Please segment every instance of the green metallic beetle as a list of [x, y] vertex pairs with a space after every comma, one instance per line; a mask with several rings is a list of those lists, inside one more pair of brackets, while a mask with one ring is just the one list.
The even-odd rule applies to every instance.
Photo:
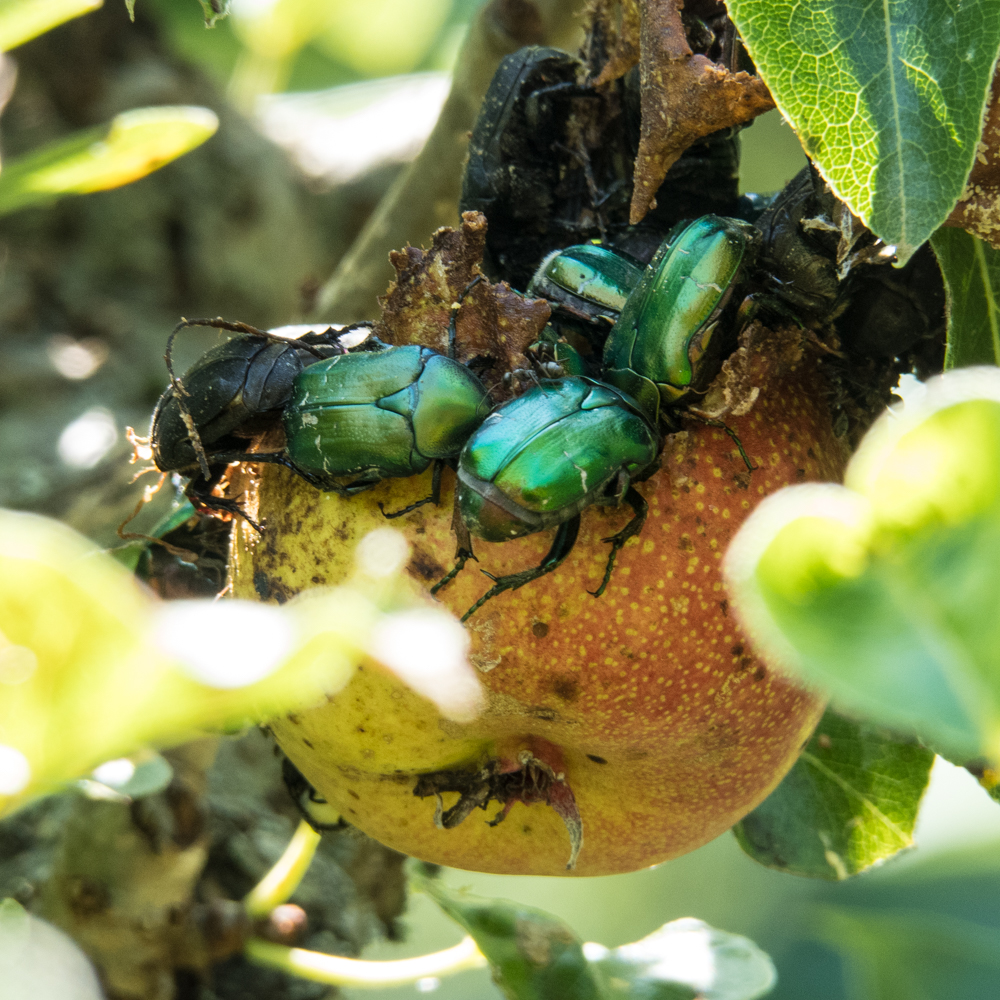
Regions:
[[664, 241], [625, 305], [606, 342], [604, 353], [604, 380], [634, 397], [652, 424], [675, 428], [671, 410], [709, 387], [734, 340], [735, 326], [727, 321], [728, 306], [739, 304], [732, 294], [755, 257], [761, 234], [750, 224], [736, 219], [707, 215], [679, 228]]
[[[435, 462], [432, 495], [406, 509], [387, 516], [398, 516], [426, 502], [438, 502], [442, 464], [457, 457], [466, 441], [487, 415], [490, 405], [486, 388], [467, 367], [426, 347], [411, 345], [342, 355], [308, 366], [296, 377], [291, 397], [283, 412], [287, 456], [298, 472], [319, 488], [351, 496], [385, 478], [416, 476]], [[344, 486], [335, 480], [355, 477]]]
[[582, 244], [555, 251], [545, 257], [529, 283], [527, 293], [531, 296], [545, 297], [563, 311], [576, 318], [590, 322], [599, 319], [614, 323], [629, 297], [643, 276], [643, 269], [639, 264], [602, 246], [594, 244]]
[[[550, 550], [540, 565], [527, 571], [493, 579], [495, 585], [464, 615], [464, 621], [488, 600], [506, 590], [515, 589], [556, 569], [572, 550], [579, 530], [581, 511], [594, 504], [615, 505], [626, 502], [635, 515], [621, 531], [606, 540], [612, 545], [603, 581], [593, 596], [601, 596], [610, 578], [616, 554], [629, 538], [641, 531], [648, 510], [645, 502], [632, 484], [654, 472], [662, 440], [632, 400], [615, 388], [590, 379], [570, 377], [543, 381], [519, 397], [495, 409], [470, 438], [460, 454], [456, 503], [468, 532], [489, 541], [500, 542], [551, 528], [559, 528]], [[458, 565], [434, 589], [440, 589], [458, 572], [472, 551], [460, 549]]]

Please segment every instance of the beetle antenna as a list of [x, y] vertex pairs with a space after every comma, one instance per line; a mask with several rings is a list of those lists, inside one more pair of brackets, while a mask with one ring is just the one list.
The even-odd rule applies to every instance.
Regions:
[[187, 327], [203, 325], [214, 325], [213, 321], [201, 320], [190, 321], [182, 318], [181, 322], [177, 324], [169, 336], [164, 358], [170, 379], [170, 384], [178, 403], [178, 407], [190, 441], [195, 452], [202, 475], [206, 481], [212, 477], [206, 453], [192, 416], [185, 400], [190, 395], [180, 379], [175, 375], [172, 362], [172, 352], [174, 340], [179, 332]]

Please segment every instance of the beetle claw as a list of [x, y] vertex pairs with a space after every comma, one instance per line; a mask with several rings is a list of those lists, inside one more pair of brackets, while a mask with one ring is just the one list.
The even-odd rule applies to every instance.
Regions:
[[608, 557], [604, 577], [600, 585], [596, 591], [587, 591], [596, 598], [601, 597], [605, 591], [611, 577], [618, 552], [630, 538], [640, 533], [644, 524], [648, 511], [648, 507], [644, 499], [631, 485], [626, 491], [622, 499], [631, 506], [635, 516], [617, 533], [602, 540], [607, 543], [611, 543], [612, 547]]
[[471, 607], [461, 619], [463, 623], [488, 601], [502, 592], [518, 589], [528, 583], [557, 569], [574, 548], [580, 525], [579, 513], [560, 525], [549, 551], [540, 564], [535, 568], [500, 577], [496, 577], [485, 570], [480, 571], [494, 582], [494, 586]]

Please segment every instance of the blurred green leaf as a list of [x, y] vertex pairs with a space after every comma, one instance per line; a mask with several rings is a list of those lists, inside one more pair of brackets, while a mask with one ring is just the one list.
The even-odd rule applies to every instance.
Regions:
[[1000, 369], [966, 367], [929, 381], [924, 401], [884, 415], [869, 432], [847, 469], [846, 487], [809, 485], [785, 489], [768, 498], [743, 525], [726, 556], [725, 569], [736, 612], [767, 656], [808, 683], [826, 688], [844, 709], [908, 733], [916, 733], [962, 759], [1000, 757], [1000, 559]]
[[[174, 510], [165, 515], [150, 531], [148, 536], [131, 537], [129, 533], [124, 533], [122, 537], [131, 539], [124, 544], [107, 550], [109, 555], [133, 573], [137, 570], [141, 557], [153, 543], [151, 539], [161, 539], [183, 525], [198, 513], [189, 501], [185, 501]], [[195, 558], [194, 553], [190, 558]]]
[[843, 956], [855, 996], [870, 1000], [955, 1000], [959, 998], [985, 998], [995, 994], [997, 977], [1000, 972], [1000, 930], [932, 912], [879, 911], [827, 906], [816, 909], [816, 936]]
[[582, 944], [570, 928], [554, 917], [542, 911], [503, 900], [478, 898], [464, 893], [451, 893], [436, 879], [420, 875], [414, 878], [415, 887], [429, 894], [448, 915], [466, 929], [490, 964], [494, 979], [509, 1000], [600, 1000], [602, 991], [583, 953]]
[[107, 550], [108, 554], [120, 564], [131, 572], [135, 572], [142, 556], [149, 546], [148, 542], [134, 540]]
[[348, 681], [381, 614], [375, 604], [356, 590], [311, 591], [279, 608], [238, 601], [158, 601], [124, 568], [66, 526], [35, 515], [0, 510], [0, 813], [148, 743], [179, 741], [204, 728], [259, 721], [297, 705], [311, 703], [340, 688]]
[[328, 5], [330, 20], [327, 29], [315, 39], [317, 47], [364, 76], [379, 76], [412, 72], [423, 61], [447, 20], [452, 5], [450, 0], [367, 0], [363, 5], [350, 0], [333, 0]]
[[1000, 365], [1000, 252], [977, 237], [960, 228], [942, 227], [933, 235], [931, 242], [944, 276], [948, 300], [948, 338], [945, 362], [945, 369], [985, 364]]
[[29, 913], [12, 898], [0, 899], [0, 996], [7, 1000], [105, 1000], [98, 978], [87, 957], [66, 933], [39, 917]]
[[188, 106], [166, 106], [131, 110], [118, 116], [107, 126], [82, 132], [6, 163], [0, 176], [0, 215], [29, 206], [48, 203], [57, 197], [82, 194], [114, 188], [142, 178], [206, 141], [217, 131], [218, 118], [207, 108]]
[[128, 757], [106, 762], [93, 771], [91, 777], [82, 781], [85, 786], [102, 785], [121, 798], [138, 799], [157, 794], [169, 785], [173, 777], [173, 768], [165, 758], [154, 751], [146, 749]]
[[769, 993], [776, 981], [776, 972], [770, 958], [747, 938], [718, 930], [695, 918], [682, 918], [668, 923], [639, 941], [610, 950], [591, 944], [584, 944], [584, 951], [601, 980], [606, 998], [627, 997], [631, 1000], [754, 1000]]
[[935, 753], [914, 743], [900, 741], [872, 727], [827, 711], [802, 755], [776, 790], [759, 806], [732, 829], [744, 852], [768, 867], [795, 874], [834, 880], [847, 878], [912, 845], [912, 833]]
[[0, 0], [0, 51], [8, 51], [46, 32], [67, 21], [102, 7], [103, 0]]
[[495, 981], [510, 1000], [613, 1000], [620, 997], [643, 1000], [754, 1000], [770, 991], [777, 979], [770, 958], [746, 938], [719, 931], [691, 917], [670, 922], [642, 940], [613, 949], [592, 943], [582, 944], [570, 928], [548, 913], [501, 899], [486, 899], [448, 890], [440, 881], [416, 870], [414, 887], [431, 895], [444, 911], [469, 932], [490, 964]]
[[129, 15], [130, 20], [134, 23], [135, 17], [134, 13], [136, 0], [125, 0], [126, 9]]
[[1000, 42], [1000, 6], [994, 3], [953, 4], [950, 0], [889, 0], [876, 4], [855, 0], [774, 4], [773, 0], [729, 0], [727, 7], [780, 110], [794, 126], [804, 147], [838, 194], [887, 243], [895, 245], [903, 262], [944, 222], [964, 188], [981, 135], [982, 118]]
[[217, 22], [227, 17], [230, 12], [231, 0], [199, 0], [202, 10], [206, 28], [214, 28]]

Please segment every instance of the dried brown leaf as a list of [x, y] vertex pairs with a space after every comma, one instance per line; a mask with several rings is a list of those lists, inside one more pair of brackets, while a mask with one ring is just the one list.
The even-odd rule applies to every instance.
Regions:
[[631, 224], [638, 223], [655, 204], [655, 194], [671, 166], [691, 144], [717, 130], [746, 122], [775, 106], [768, 89], [760, 78], [744, 72], [734, 74], [703, 56], [693, 54], [688, 44], [680, 14], [681, 0], [646, 0], [642, 8], [640, 78], [641, 128], [630, 217]]
[[[389, 254], [397, 275], [381, 302], [383, 310], [374, 332], [385, 342], [396, 345], [421, 344], [447, 354], [452, 305], [462, 299], [456, 322], [456, 356], [463, 364], [475, 359], [475, 368], [488, 385], [499, 387], [506, 372], [529, 365], [523, 350], [538, 338], [550, 315], [550, 307], [544, 299], [530, 299], [512, 290], [507, 283], [490, 284], [481, 269], [487, 222], [481, 213], [465, 212], [460, 230], [444, 227], [435, 233], [429, 250], [410, 247]], [[476, 278], [482, 279], [470, 289]]]
[[594, 82], [598, 86], [609, 83], [623, 76], [639, 62], [640, 52], [641, 13], [638, 0], [596, 0], [591, 10], [594, 23], [599, 25], [604, 35], [613, 45], [609, 58]]
[[773, 330], [754, 320], [740, 331], [738, 348], [723, 364], [720, 373], [708, 391], [700, 409], [708, 416], [718, 419], [729, 415], [737, 417], [747, 414], [772, 382], [783, 379], [803, 360], [805, 344], [803, 331], [794, 325]]

